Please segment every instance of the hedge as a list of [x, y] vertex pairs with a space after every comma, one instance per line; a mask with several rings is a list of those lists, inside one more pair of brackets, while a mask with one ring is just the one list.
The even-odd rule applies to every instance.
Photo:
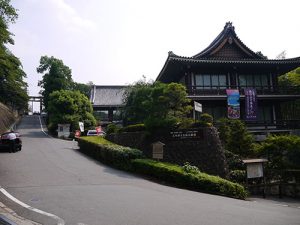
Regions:
[[106, 164], [108, 164], [119, 169], [127, 170], [131, 170], [132, 168], [131, 160], [138, 158], [143, 158], [142, 152], [140, 150], [121, 146], [113, 143], [101, 137], [95, 136], [90, 136], [88, 137], [82, 137], [78, 139], [78, 143], [80, 148], [80, 151]]
[[194, 173], [187, 172], [181, 167], [178, 165], [162, 162], [155, 161], [147, 159], [136, 159], [132, 161], [134, 171], [138, 173], [151, 176], [170, 183], [176, 186], [198, 191], [203, 192], [220, 195], [236, 198], [242, 199], [246, 199], [247, 193], [243, 186], [229, 181], [216, 176], [209, 175], [201, 172]]

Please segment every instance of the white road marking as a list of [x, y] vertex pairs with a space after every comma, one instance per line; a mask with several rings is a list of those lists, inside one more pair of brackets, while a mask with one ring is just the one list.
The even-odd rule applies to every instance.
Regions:
[[49, 135], [44, 131], [43, 126], [41, 121], [41, 117], [39, 115], [39, 119], [42, 132], [47, 136], [53, 138]]
[[65, 224], [64, 220], [57, 216], [53, 214], [49, 213], [43, 211], [30, 206], [22, 202], [14, 197], [10, 194], [4, 189], [1, 187], [0, 186], [0, 191], [7, 197], [16, 203], [27, 209], [43, 215], [50, 217], [58, 221], [57, 225], [65, 225]]

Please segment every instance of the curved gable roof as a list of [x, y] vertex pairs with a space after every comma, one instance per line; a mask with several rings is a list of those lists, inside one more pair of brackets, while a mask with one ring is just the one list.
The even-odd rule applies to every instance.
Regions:
[[231, 22], [227, 22], [225, 25], [223, 30], [214, 40], [208, 47], [199, 53], [192, 57], [193, 58], [197, 59], [206, 58], [229, 58], [244, 59], [264, 59], [263, 57], [257, 54], [247, 47], [238, 37], [235, 32], [235, 29]]

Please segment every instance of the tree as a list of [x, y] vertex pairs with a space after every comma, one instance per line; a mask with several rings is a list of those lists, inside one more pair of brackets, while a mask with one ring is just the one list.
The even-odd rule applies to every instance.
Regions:
[[73, 85], [72, 90], [76, 91], [77, 90], [79, 91], [83, 94], [89, 98], [90, 97], [91, 87], [94, 84], [92, 83], [86, 84], [74, 82]]
[[14, 23], [18, 16], [15, 8], [10, 5], [10, 0], [2, 0], [0, 3], [0, 101], [10, 106], [14, 109], [20, 110], [26, 108], [28, 100], [27, 87], [27, 83], [22, 79], [26, 78], [26, 73], [22, 70], [22, 66], [20, 60], [10, 52], [6, 45], [9, 44], [14, 44], [11, 33], [9, 32], [8, 27], [10, 23]]
[[229, 119], [223, 118], [218, 121], [219, 127], [218, 125], [219, 136], [226, 150], [239, 155], [242, 157], [248, 157], [254, 154], [254, 139], [252, 135], [248, 132], [246, 127], [244, 123], [243, 122], [239, 120]]
[[148, 83], [141, 81], [132, 86], [126, 93], [124, 101], [125, 101], [125, 105], [123, 113], [126, 124], [141, 123], [145, 123], [148, 130], [152, 130], [160, 127], [167, 128], [173, 126], [177, 123], [181, 122], [188, 115], [192, 108], [189, 104], [191, 102], [187, 97], [186, 89], [183, 85], [175, 83], [166, 84], [158, 82], [152, 83]]
[[71, 74], [71, 70], [68, 66], [64, 65], [63, 61], [52, 56], [50, 57], [46, 56], [42, 56], [40, 60], [40, 64], [37, 69], [38, 74], [39, 73], [44, 73], [43, 78], [39, 83], [38, 85], [42, 87], [43, 89], [41, 92], [43, 98], [46, 111], [48, 110], [48, 103], [50, 94], [54, 91], [65, 90], [71, 90], [73, 85], [72, 75]]
[[[278, 80], [281, 90], [282, 93], [287, 94], [285, 93], [292, 94], [300, 94], [300, 67], [296, 69], [285, 74], [280, 76]], [[281, 103], [281, 108], [284, 121], [285, 120], [293, 120], [300, 119], [300, 99], [292, 101]]]
[[64, 90], [56, 91], [51, 93], [49, 97], [48, 108], [48, 112], [50, 116], [49, 119], [49, 130], [53, 132], [57, 129], [57, 124], [62, 123], [67, 123], [71, 124], [71, 129], [74, 130], [79, 128], [78, 122], [80, 121], [84, 122], [86, 128], [92, 127], [96, 125], [96, 121], [93, 115], [93, 109], [91, 104], [88, 98], [83, 94], [78, 91]]

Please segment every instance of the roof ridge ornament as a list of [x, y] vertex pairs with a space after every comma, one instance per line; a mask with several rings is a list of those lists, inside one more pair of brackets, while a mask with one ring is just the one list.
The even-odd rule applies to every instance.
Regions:
[[228, 23], [227, 21], [224, 27], [224, 29], [232, 29], [234, 32], [235, 29], [233, 25], [232, 26], [232, 22], [228, 21]]

